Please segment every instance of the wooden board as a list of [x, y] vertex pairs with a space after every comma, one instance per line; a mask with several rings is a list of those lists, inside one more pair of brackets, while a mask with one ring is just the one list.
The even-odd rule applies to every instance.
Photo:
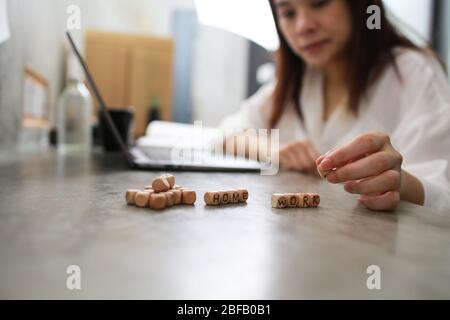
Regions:
[[[138, 35], [119, 34], [106, 32], [88, 31], [86, 35], [86, 55], [87, 63], [99, 88], [108, 106], [112, 108], [125, 108], [131, 106], [135, 107], [135, 137], [145, 134], [148, 118], [149, 110], [153, 96], [157, 96], [161, 109], [162, 120], [172, 120], [173, 64], [173, 53], [174, 47], [172, 39], [160, 38]], [[96, 109], [96, 113], [99, 105], [96, 103]]]

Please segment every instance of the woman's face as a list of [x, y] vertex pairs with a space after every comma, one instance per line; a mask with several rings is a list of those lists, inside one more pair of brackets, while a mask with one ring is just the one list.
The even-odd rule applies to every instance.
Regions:
[[350, 38], [352, 28], [350, 11], [346, 0], [273, 0], [275, 5], [280, 30], [292, 50], [309, 65], [319, 68], [327, 67], [331, 63], [342, 56]]

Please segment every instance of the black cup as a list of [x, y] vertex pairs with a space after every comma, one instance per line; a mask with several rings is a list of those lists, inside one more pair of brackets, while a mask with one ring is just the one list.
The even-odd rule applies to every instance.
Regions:
[[[133, 133], [133, 128], [134, 108], [128, 108], [126, 109], [108, 109], [107, 113], [108, 112], [122, 140], [126, 144], [132, 143]], [[120, 150], [120, 146], [117, 142], [112, 131], [106, 122], [106, 118], [103, 112], [99, 112], [99, 121], [100, 135], [103, 146], [105, 151], [116, 151]]]

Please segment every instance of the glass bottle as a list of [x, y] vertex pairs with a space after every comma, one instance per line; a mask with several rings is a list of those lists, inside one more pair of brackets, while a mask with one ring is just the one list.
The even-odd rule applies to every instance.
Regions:
[[68, 61], [67, 85], [61, 94], [58, 100], [57, 107], [58, 151], [62, 153], [81, 152], [90, 152], [92, 145], [92, 111], [93, 105], [90, 93], [83, 81], [83, 75], [77, 59], [72, 55], [70, 55]]

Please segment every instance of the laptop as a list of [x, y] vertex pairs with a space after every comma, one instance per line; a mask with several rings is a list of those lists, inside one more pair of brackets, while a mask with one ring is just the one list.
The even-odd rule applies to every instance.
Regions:
[[[100, 93], [86, 64], [72, 38], [69, 32], [66, 33], [70, 44], [85, 73], [86, 78], [99, 105], [101, 113], [105, 120], [107, 126], [124, 156], [129, 166], [134, 169], [151, 170], [198, 171], [229, 172], [260, 172], [263, 165], [256, 161], [228, 155], [224, 155], [218, 156], [209, 151], [195, 151], [195, 157], [183, 157], [183, 161], [174, 161], [171, 148], [141, 148], [137, 146], [128, 146], [122, 138], [109, 113], [103, 98]], [[189, 152], [189, 150], [181, 150], [181, 152], [185, 151]]]

